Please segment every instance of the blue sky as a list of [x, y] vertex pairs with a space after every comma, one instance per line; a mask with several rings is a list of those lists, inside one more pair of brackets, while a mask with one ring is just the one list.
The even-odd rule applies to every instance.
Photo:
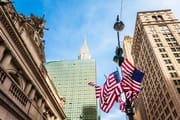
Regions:
[[[14, 4], [16, 9], [18, 13], [23, 13], [28, 16], [32, 13], [38, 16], [42, 16], [45, 15], [46, 24], [46, 28], [49, 28], [49, 30], [45, 32], [44, 41], [45, 39], [45, 47], [46, 61], [63, 60], [68, 60], [77, 59], [82, 45], [84, 40], [86, 40], [92, 57], [96, 60], [97, 72], [97, 84], [102, 85], [105, 80], [104, 78], [104, 74], [108, 75], [111, 72], [116, 69], [116, 64], [112, 61], [114, 54], [115, 49], [117, 45], [117, 35], [113, 28], [114, 22], [115, 24], [117, 14], [121, 14], [120, 13], [121, 0], [14, 0]], [[133, 36], [136, 17], [137, 12], [141, 11], [145, 11], [165, 9], [172, 9], [175, 16], [179, 19], [180, 17], [180, 0], [123, 0], [123, 7], [122, 16], [121, 20], [124, 22], [125, 26], [124, 30], [120, 34], [120, 38], [122, 42], [124, 36], [127, 35]], [[102, 113], [102, 120], [126, 120], [126, 116], [118, 110], [118, 105], [115, 105], [109, 114]]]

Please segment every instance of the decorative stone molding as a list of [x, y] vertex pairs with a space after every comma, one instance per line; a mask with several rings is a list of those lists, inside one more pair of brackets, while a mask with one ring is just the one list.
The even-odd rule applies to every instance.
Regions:
[[30, 92], [32, 87], [32, 84], [31, 83], [27, 83], [24, 91], [25, 91], [25, 93], [27, 96]]
[[31, 88], [31, 92], [29, 94], [29, 99], [32, 100], [33, 100], [35, 96], [36, 90], [34, 87], [32, 90]]

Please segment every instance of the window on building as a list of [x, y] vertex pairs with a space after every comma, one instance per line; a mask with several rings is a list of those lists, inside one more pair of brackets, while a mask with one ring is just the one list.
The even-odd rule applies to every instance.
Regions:
[[176, 47], [176, 51], [180, 51], [180, 47]]
[[171, 64], [171, 60], [170, 59], [166, 59], [164, 60], [165, 64]]
[[173, 53], [175, 57], [180, 57], [180, 53]]
[[179, 46], [178, 42], [173, 42], [173, 46]]
[[172, 53], [173, 52], [176, 52], [176, 48], [171, 48]]
[[174, 38], [172, 34], [170, 33], [165, 33], [163, 34], [165, 38]]
[[158, 43], [157, 46], [158, 47], [163, 47], [163, 44], [162, 43]]
[[157, 38], [155, 40], [154, 38], [155, 42], [161, 42], [161, 40]]
[[166, 38], [164, 39], [168, 42], [170, 42], [170, 38]]
[[160, 55], [164, 58], [167, 58], [168, 56], [168, 54], [162, 54]]
[[163, 48], [159, 48], [159, 51], [161, 52], [165, 52], [167, 51]]
[[176, 85], [180, 85], [180, 80], [173, 80], [174, 84]]
[[180, 59], [176, 59], [178, 63], [180, 63]]
[[178, 93], [180, 94], [180, 88], [177, 88]]
[[152, 20], [155, 21], [157, 21], [157, 17], [156, 16], [152, 16]]
[[158, 34], [152, 34], [153, 38], [158, 38]]
[[167, 66], [167, 69], [170, 70], [175, 70], [174, 67], [175, 66], [170, 65], [172, 66]]
[[177, 81], [175, 80], [173, 80], [174, 85], [178, 85]]
[[167, 44], [171, 47], [177, 47], [178, 49], [179, 45], [177, 42], [171, 42]]
[[166, 38], [164, 39], [168, 42], [175, 42], [177, 40], [174, 38]]
[[159, 21], [163, 21], [164, 20], [162, 16], [160, 15], [157, 16], [158, 20]]
[[177, 77], [178, 77], [178, 74], [175, 72], [171, 72], [169, 73], [172, 78]]
[[173, 43], [169, 43], [167, 44], [171, 47], [173, 47]]

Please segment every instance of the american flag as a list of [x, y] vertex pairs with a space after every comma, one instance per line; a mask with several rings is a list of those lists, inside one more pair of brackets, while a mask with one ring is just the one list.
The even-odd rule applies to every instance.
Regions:
[[97, 98], [101, 97], [100, 96], [101, 91], [101, 87], [97, 85], [93, 82], [90, 82], [87, 84], [93, 87], [95, 87], [96, 97]]
[[141, 89], [141, 82], [144, 75], [144, 73], [135, 68], [128, 60], [129, 59], [125, 59], [123, 63], [121, 64], [122, 74], [121, 86], [122, 86], [124, 92], [126, 92], [126, 98], [130, 98], [134, 96], [137, 96], [139, 92]]
[[118, 98], [122, 92], [122, 89], [120, 83], [120, 78], [119, 73], [120, 72], [116, 71], [110, 74], [109, 75], [107, 79], [102, 88], [98, 87], [97, 85], [92, 83], [93, 82], [87, 83], [91, 86], [94, 86], [96, 90], [96, 98], [100, 98], [99, 99], [100, 108], [105, 112], [109, 112], [112, 107], [116, 101], [117, 102], [118, 102]]

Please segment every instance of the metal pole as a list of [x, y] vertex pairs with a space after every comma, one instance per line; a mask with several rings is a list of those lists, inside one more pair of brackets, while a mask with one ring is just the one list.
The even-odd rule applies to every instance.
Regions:
[[120, 49], [120, 44], [119, 35], [119, 31], [117, 31], [118, 42], [118, 46]]
[[130, 120], [134, 120], [134, 116], [133, 118], [134, 114], [132, 104], [129, 100], [130, 99], [126, 99], [126, 113], [129, 119]]

